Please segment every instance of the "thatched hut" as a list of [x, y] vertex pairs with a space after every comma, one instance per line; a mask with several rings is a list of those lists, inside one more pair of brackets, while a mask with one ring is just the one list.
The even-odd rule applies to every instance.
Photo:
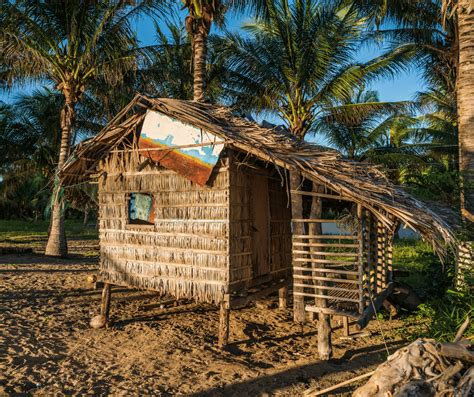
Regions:
[[[319, 313], [321, 334], [330, 334], [329, 316], [336, 315], [354, 319], [363, 327], [392, 289], [391, 245], [396, 227], [401, 221], [417, 231], [442, 255], [446, 246], [454, 241], [449, 228], [438, 216], [386, 180], [378, 168], [344, 159], [338, 152], [300, 141], [278, 128], [265, 128], [245, 119], [234, 116], [228, 108], [188, 101], [149, 98], [139, 95], [94, 138], [79, 145], [60, 174], [65, 185], [73, 185], [93, 179], [98, 184], [100, 232], [100, 280], [105, 283], [103, 298], [103, 315], [108, 316], [111, 284], [157, 291], [180, 298], [188, 298], [221, 305], [220, 344], [227, 342], [229, 309], [239, 304], [279, 289], [281, 305], [285, 304], [286, 286], [292, 281], [295, 320], [302, 321], [311, 313]], [[325, 220], [324, 206], [331, 201], [344, 204], [345, 216]], [[347, 231], [329, 235], [322, 232], [321, 226], [324, 222], [336, 223]]]

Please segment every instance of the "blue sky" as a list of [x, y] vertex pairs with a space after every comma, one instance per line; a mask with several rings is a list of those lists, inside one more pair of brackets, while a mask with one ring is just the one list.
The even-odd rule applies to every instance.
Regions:
[[[374, 83], [370, 88], [378, 91], [380, 100], [383, 101], [397, 101], [408, 100], [412, 98], [416, 92], [423, 90], [424, 83], [416, 70], [411, 70], [404, 73], [399, 73], [395, 79], [385, 79]], [[137, 23], [137, 29], [140, 40], [145, 44], [152, 44], [154, 36], [154, 27], [150, 20], [144, 19]], [[226, 28], [230, 30], [235, 30], [250, 20], [250, 16], [231, 13], [226, 19]], [[373, 47], [369, 48], [363, 47], [358, 55], [361, 62], [367, 61], [381, 54], [380, 49]], [[184, 20], [186, 14], [183, 10], [178, 16]], [[215, 27], [212, 32], [216, 32]]]
[[[383, 101], [398, 101], [411, 99], [416, 92], [423, 89], [424, 84], [416, 69], [411, 71], [398, 74], [396, 78], [392, 79], [385, 79], [374, 83], [370, 88], [378, 91], [380, 100]], [[153, 43], [155, 34], [152, 20], [149, 18], [143, 18], [136, 22], [138, 35], [143, 45], [148, 45]], [[226, 28], [230, 30], [236, 30], [244, 23], [249, 20], [249, 16], [232, 13], [227, 17]], [[361, 49], [359, 56], [360, 61], [366, 61], [380, 54], [380, 50], [376, 48], [367, 48], [365, 47]], [[33, 87], [27, 87], [8, 93], [0, 93], [0, 100], [11, 102], [19, 93], [30, 93]], [[178, 12], [178, 18], [184, 19], [185, 11]]]

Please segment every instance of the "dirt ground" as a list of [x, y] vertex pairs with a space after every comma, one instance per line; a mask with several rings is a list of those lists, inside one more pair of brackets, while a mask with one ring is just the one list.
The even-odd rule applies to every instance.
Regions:
[[[134, 395], [249, 396], [295, 396], [312, 386], [327, 387], [371, 370], [386, 359], [385, 339], [391, 353], [405, 343], [400, 338], [401, 321], [372, 321], [366, 331], [368, 336], [345, 340], [337, 323], [334, 341], [335, 358], [328, 362], [318, 361], [316, 346], [316, 321], [302, 326], [293, 323], [291, 310], [278, 310], [275, 298], [265, 300], [247, 308], [233, 311], [231, 315], [231, 345], [222, 352], [216, 346], [218, 315], [215, 307], [190, 303], [168, 308], [160, 308], [159, 298], [152, 293], [113, 288], [111, 312], [113, 325], [107, 330], [94, 330], [89, 327], [89, 319], [99, 311], [100, 292], [87, 282], [87, 277], [97, 270], [97, 240], [78, 240], [69, 242], [71, 256], [68, 260], [42, 257], [43, 241], [35, 242], [33, 254], [0, 256], [0, 395], [18, 394], [31, 395], [94, 394]], [[333, 395], [348, 395], [352, 389], [346, 388]]]

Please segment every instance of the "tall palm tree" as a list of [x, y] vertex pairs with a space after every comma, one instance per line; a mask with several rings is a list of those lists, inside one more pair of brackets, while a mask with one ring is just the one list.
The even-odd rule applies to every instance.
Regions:
[[445, 7], [449, 10], [450, 6], [455, 11], [457, 18], [457, 34], [459, 46], [459, 60], [456, 85], [457, 97], [460, 171], [462, 176], [461, 203], [461, 209], [463, 217], [467, 220], [474, 223], [474, 50], [473, 46], [474, 40], [474, 0], [444, 0]]
[[[35, 219], [47, 208], [49, 194], [48, 183], [54, 176], [61, 135], [61, 130], [59, 113], [64, 104], [64, 99], [62, 94], [47, 88], [35, 89], [31, 94], [18, 96], [12, 104], [0, 104], [0, 151], [5, 154], [0, 158], [0, 174], [2, 178], [0, 189], [0, 195], [3, 199], [3, 215], [13, 214], [24, 217], [35, 213]], [[103, 126], [94, 122], [92, 115], [98, 111], [95, 103], [91, 104], [89, 98], [85, 98], [76, 108], [77, 116], [74, 136], [71, 140], [73, 144], [98, 132]], [[26, 194], [23, 199], [19, 200], [22, 194]]]
[[299, 0], [292, 2], [285, 0], [266, 0], [268, 16], [244, 27], [247, 36], [229, 33], [223, 39], [216, 38], [216, 47], [229, 71], [226, 87], [227, 100], [244, 111], [271, 112], [281, 117], [295, 136], [301, 138], [314, 131], [318, 119], [330, 116], [339, 120], [353, 118], [387, 105], [373, 102], [350, 104], [346, 102], [370, 80], [382, 75], [391, 75], [403, 68], [412, 53], [401, 48], [383, 55], [364, 64], [358, 64], [353, 61], [363, 39], [365, 27], [364, 20], [353, 7], [345, 5], [343, 1], [330, 3], [321, 1]]
[[[153, 55], [149, 67], [140, 70], [137, 76], [136, 90], [155, 96], [189, 100], [193, 98], [192, 46], [190, 37], [187, 33], [185, 27], [174, 18], [166, 22], [167, 33], [157, 22], [155, 25], [156, 35]], [[206, 99], [211, 102], [217, 102], [222, 92], [222, 81], [225, 72], [217, 61], [215, 52], [211, 44], [208, 48], [206, 61], [207, 65], [207, 71], [205, 75]]]
[[[426, 190], [430, 190], [443, 178], [447, 179], [451, 185], [458, 170], [457, 141], [456, 98], [447, 94], [447, 87], [441, 87], [418, 93], [415, 99], [417, 111], [420, 115], [416, 117], [404, 114], [389, 118], [380, 124], [374, 134], [379, 136], [373, 146], [363, 154], [363, 158], [367, 158], [371, 161], [383, 165], [389, 177], [397, 183], [411, 183], [422, 179]], [[449, 189], [445, 196], [451, 196], [460, 189]], [[428, 175], [432, 175], [434, 180], [427, 182]]]
[[[96, 80], [101, 80], [112, 86], [120, 81], [125, 73], [137, 67], [137, 56], [145, 56], [147, 51], [138, 48], [136, 38], [131, 25], [132, 18], [149, 9], [143, 2], [131, 7], [128, 2], [51, 1], [31, 0], [25, 1], [19, 0], [14, 2], [2, 1], [0, 20], [2, 28], [0, 35], [0, 49], [3, 67], [1, 71], [2, 81], [12, 86], [36, 80], [46, 80], [52, 82], [56, 90], [62, 94], [64, 101], [60, 114], [61, 136], [57, 170], [62, 168], [69, 153], [72, 131], [76, 116], [76, 107], [87, 88]], [[64, 228], [64, 202], [60, 193], [59, 177], [56, 178], [49, 239], [46, 248], [46, 255], [63, 256], [67, 255], [67, 247]]]
[[375, 18], [379, 23], [385, 21], [395, 22], [398, 26], [392, 31], [399, 38], [399, 42], [409, 42], [418, 47], [425, 56], [418, 57], [420, 67], [424, 62], [425, 75], [431, 84], [433, 75], [437, 81], [442, 77], [448, 85], [450, 95], [457, 97], [457, 110], [459, 129], [459, 169], [462, 176], [461, 203], [461, 211], [465, 219], [474, 222], [474, 148], [474, 84], [474, 52], [472, 45], [474, 38], [474, 0], [423, 0], [419, 1], [403, 0], [392, 1], [382, 0], [352, 0], [369, 15]]
[[417, 94], [416, 101], [423, 114], [418, 117], [420, 124], [416, 129], [413, 138], [418, 143], [429, 142], [425, 147], [430, 157], [440, 162], [446, 163], [446, 168], [450, 171], [457, 171], [459, 162], [458, 139], [458, 126], [456, 110], [457, 110], [456, 97], [449, 94], [449, 90], [441, 86], [439, 86]]
[[[399, 124], [402, 118], [408, 120], [410, 117], [407, 112], [411, 104], [408, 102], [380, 102], [377, 92], [370, 90], [366, 91], [360, 90], [353, 95], [349, 100], [344, 102], [345, 106], [363, 104], [367, 106], [366, 111], [359, 112], [348, 118], [343, 115], [340, 117], [335, 117], [331, 114], [318, 121], [316, 129], [318, 133], [326, 137], [327, 141], [330, 145], [335, 147], [344, 154], [347, 158], [355, 160], [360, 160], [364, 158], [368, 150], [378, 146], [381, 138], [388, 131], [392, 131], [395, 125]], [[372, 107], [367, 105], [372, 104]]]
[[186, 29], [191, 37], [193, 52], [193, 99], [196, 101], [203, 101], [205, 97], [206, 67], [208, 37], [212, 24], [215, 20], [218, 24], [222, 24], [224, 20], [224, 14], [230, 8], [241, 11], [245, 9], [253, 10], [259, 15], [264, 15], [266, 8], [265, 0], [181, 0], [188, 12], [186, 19]]

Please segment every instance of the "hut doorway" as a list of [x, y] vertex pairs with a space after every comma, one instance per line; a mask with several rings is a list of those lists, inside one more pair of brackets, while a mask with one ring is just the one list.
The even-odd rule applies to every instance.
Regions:
[[269, 199], [268, 180], [266, 176], [253, 174], [250, 177], [251, 200], [252, 240], [252, 269], [254, 278], [267, 275], [270, 271], [269, 251], [270, 237], [270, 212]]

